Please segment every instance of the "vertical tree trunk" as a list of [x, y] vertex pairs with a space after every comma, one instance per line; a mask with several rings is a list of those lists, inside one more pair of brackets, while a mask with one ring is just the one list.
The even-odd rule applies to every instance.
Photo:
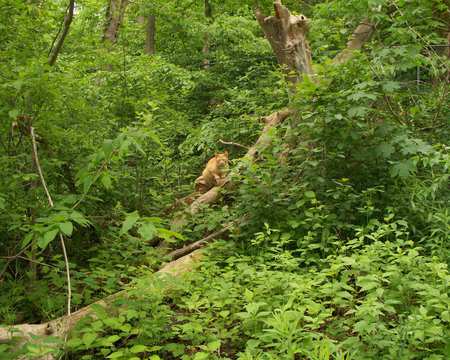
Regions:
[[149, 15], [148, 17], [147, 15], [146, 31], [145, 52], [146, 54], [150, 55], [154, 55], [156, 52], [155, 40], [156, 34], [156, 19], [155, 15]]
[[283, 66], [288, 80], [294, 84], [301, 80], [301, 74], [312, 74], [312, 62], [309, 44], [306, 38], [308, 19], [303, 15], [292, 15], [288, 9], [282, 5], [281, 0], [275, 0], [274, 5], [275, 15], [266, 17], [261, 12], [257, 7], [255, 13], [256, 17], [277, 58], [279, 64]]
[[119, 28], [122, 23], [129, 0], [109, 0], [109, 4], [107, 9], [106, 20], [106, 24], [103, 37], [103, 40], [107, 40], [114, 44], [117, 41]]
[[62, 26], [59, 31], [55, 38], [49, 53], [49, 57], [48, 62], [52, 67], [55, 63], [62, 47], [65, 39], [68, 33], [73, 17], [75, 4], [75, 0], [70, 0], [64, 19]]
[[[208, 30], [206, 30], [204, 36], [204, 45], [202, 51], [202, 52], [204, 56], [203, 64], [203, 68], [205, 69], [209, 68], [210, 62], [208, 58], [209, 54], [210, 44], [210, 39]], [[211, 2], [210, 4], [209, 0], [205, 0], [204, 3], [204, 14], [207, 21], [208, 25], [212, 23], [213, 19], [213, 16], [212, 11], [213, 13]]]

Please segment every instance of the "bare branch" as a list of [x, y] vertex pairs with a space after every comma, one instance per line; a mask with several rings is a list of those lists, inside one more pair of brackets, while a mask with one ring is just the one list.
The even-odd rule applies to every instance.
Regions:
[[[30, 126], [30, 134], [32, 142], [33, 153], [33, 157], [35, 165], [39, 175], [40, 180], [46, 194], [50, 207], [54, 207], [54, 203], [49, 191], [43, 174], [38, 155], [36, 138], [34, 128], [33, 126]], [[59, 236], [64, 258], [66, 268], [67, 284], [67, 315], [70, 316], [71, 312], [71, 282], [69, 264], [66, 248], [63, 236], [60, 231]]]
[[219, 143], [226, 145], [230, 145], [243, 148], [245, 149], [249, 149], [249, 147], [235, 142], [227, 142], [220, 139], [219, 138]]

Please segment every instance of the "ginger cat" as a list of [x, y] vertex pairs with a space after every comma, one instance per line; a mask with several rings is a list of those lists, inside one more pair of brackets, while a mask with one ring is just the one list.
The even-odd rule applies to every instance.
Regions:
[[223, 185], [225, 180], [229, 160], [228, 157], [228, 150], [223, 153], [219, 153], [209, 160], [205, 168], [202, 173], [202, 175], [195, 180], [195, 190], [201, 193], [205, 193], [213, 187]]

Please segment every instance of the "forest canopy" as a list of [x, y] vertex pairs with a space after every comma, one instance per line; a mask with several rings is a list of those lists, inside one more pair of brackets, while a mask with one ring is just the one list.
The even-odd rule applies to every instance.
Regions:
[[104, 359], [197, 360], [212, 359], [271, 360], [448, 359], [450, 352], [450, 96], [450, 6], [447, 0], [133, 0], [0, 0], [0, 283], [0, 359]]

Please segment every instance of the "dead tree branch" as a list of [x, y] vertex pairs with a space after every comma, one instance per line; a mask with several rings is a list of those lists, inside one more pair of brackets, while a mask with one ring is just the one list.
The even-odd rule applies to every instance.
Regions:
[[279, 64], [284, 67], [287, 79], [294, 84], [301, 80], [302, 74], [313, 74], [312, 66], [311, 51], [306, 36], [308, 29], [308, 19], [303, 15], [292, 15], [288, 8], [282, 5], [281, 0], [275, 0], [274, 5], [275, 16], [267, 16], [263, 15], [260, 9], [256, 7], [255, 14], [256, 18], [272, 48]]
[[227, 142], [220, 139], [219, 138], [219, 143], [225, 145], [229, 145], [238, 147], [243, 148], [248, 150], [249, 148], [250, 147], [234, 142]]
[[369, 40], [375, 30], [375, 26], [366, 18], [362, 20], [353, 32], [347, 44], [346, 48], [342, 51], [334, 58], [333, 63], [338, 64], [342, 64], [349, 60], [352, 56], [355, 50], [361, 49], [364, 44]]

